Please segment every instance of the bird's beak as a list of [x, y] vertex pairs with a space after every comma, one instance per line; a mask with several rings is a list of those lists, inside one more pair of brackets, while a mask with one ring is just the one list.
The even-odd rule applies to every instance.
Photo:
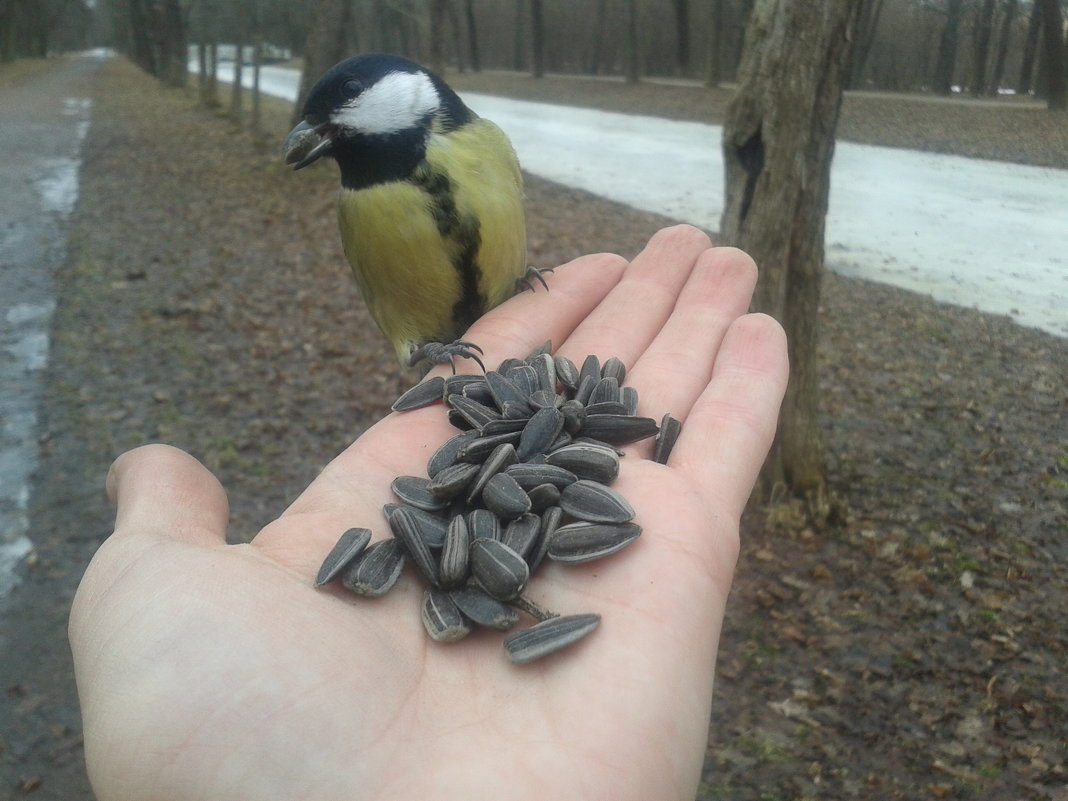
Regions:
[[290, 131], [285, 140], [283, 146], [284, 155], [286, 164], [293, 164], [296, 171], [331, 153], [333, 142], [333, 127], [326, 123], [313, 126], [306, 121], [302, 121]]

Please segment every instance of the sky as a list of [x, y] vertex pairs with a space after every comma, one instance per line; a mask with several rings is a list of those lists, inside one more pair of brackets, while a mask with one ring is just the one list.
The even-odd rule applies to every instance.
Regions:
[[[928, 294], [948, 303], [1011, 316], [1018, 323], [1068, 338], [1068, 171], [907, 150], [839, 142], [835, 149], [826, 235], [826, 262], [833, 271]], [[712, 231], [718, 230], [723, 198], [722, 127], [539, 103], [468, 93], [463, 98], [475, 112], [498, 123], [512, 139], [523, 168], [530, 173], [622, 203]], [[278, 67], [264, 67], [260, 89], [278, 97], [295, 100], [300, 72]], [[225, 64], [220, 66], [220, 78], [233, 80]]]

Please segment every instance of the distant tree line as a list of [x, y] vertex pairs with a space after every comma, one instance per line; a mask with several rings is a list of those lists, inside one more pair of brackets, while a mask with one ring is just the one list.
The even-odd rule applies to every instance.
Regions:
[[0, 0], [0, 61], [9, 62], [19, 58], [45, 58], [51, 53], [83, 49], [88, 45], [92, 12], [85, 0]]

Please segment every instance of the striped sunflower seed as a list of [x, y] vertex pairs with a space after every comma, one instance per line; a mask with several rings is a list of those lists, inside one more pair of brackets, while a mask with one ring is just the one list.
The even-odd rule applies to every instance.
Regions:
[[477, 624], [503, 631], [510, 629], [518, 622], [519, 616], [515, 609], [493, 598], [477, 587], [464, 587], [449, 591], [449, 596], [465, 616]]
[[452, 587], [460, 585], [467, 579], [469, 572], [469, 553], [470, 543], [469, 530], [464, 516], [458, 514], [450, 521], [446, 535], [441, 557], [440, 568], [440, 579], [443, 586]]
[[589, 403], [591, 397], [599, 378], [583, 373], [578, 387], [574, 393], [574, 400], [584, 406]]
[[527, 492], [531, 502], [531, 511], [539, 514], [546, 509], [550, 507], [559, 505], [561, 490], [554, 485], [549, 483], [545, 483], [536, 486]]
[[483, 426], [491, 420], [500, 419], [502, 415], [499, 411], [462, 395], [448, 395], [447, 402], [448, 406], [462, 416], [473, 427], [481, 430]]
[[471, 632], [471, 625], [447, 592], [434, 588], [428, 588], [424, 593], [422, 612], [422, 619], [428, 635], [435, 641], [449, 643], [458, 641]]
[[554, 364], [556, 375], [562, 385], [568, 389], [573, 391], [577, 389], [579, 382], [579, 371], [574, 362], [565, 356], [557, 355], [554, 359]]
[[597, 481], [607, 484], [615, 480], [619, 472], [619, 457], [614, 451], [604, 447], [587, 443], [574, 443], [550, 452], [546, 458], [548, 464], [565, 470], [579, 478]]
[[437, 563], [420, 532], [420, 528], [417, 519], [406, 509], [400, 508], [388, 519], [395, 537], [403, 546], [420, 572], [432, 586], [439, 586], [439, 577]]
[[[487, 435], [484, 428], [482, 435], [464, 444], [459, 451], [458, 460], [464, 462], [478, 464], [483, 464], [499, 446], [506, 444], [516, 445], [520, 441], [522, 425], [516, 430]], [[516, 423], [522, 421], [493, 421], [499, 423]]]
[[501, 539], [501, 533], [500, 520], [493, 513], [486, 509], [474, 509], [467, 514], [467, 522], [471, 540], [480, 539]]
[[440, 446], [428, 462], [427, 469], [428, 476], [433, 479], [440, 471], [454, 464], [458, 461], [460, 451], [465, 444], [479, 437], [479, 432], [476, 428], [453, 436]]
[[472, 576], [486, 593], [497, 600], [508, 601], [517, 597], [525, 587], [529, 577], [529, 568], [522, 556], [501, 541], [486, 539], [477, 539], [472, 542], [470, 548], [470, 564]]
[[613, 403], [619, 403], [620, 393], [618, 381], [613, 377], [606, 377], [598, 380], [590, 396], [588, 405], [610, 402]]
[[626, 375], [626, 366], [619, 358], [614, 356], [607, 359], [601, 367], [601, 374], [602, 378], [614, 378], [618, 386], [622, 386]]
[[522, 363], [507, 370], [504, 374], [509, 381], [517, 387], [526, 399], [539, 388], [537, 375], [533, 367], [526, 363]]
[[562, 402], [559, 408], [565, 417], [564, 430], [573, 436], [577, 434], [581, 429], [585, 421], [588, 414], [584, 405], [576, 400], [569, 399]]
[[516, 449], [517, 457], [520, 462], [525, 461], [531, 456], [537, 453], [548, 451], [563, 429], [564, 421], [564, 413], [553, 406], [540, 409], [531, 416], [523, 429], [519, 443]]
[[547, 555], [555, 561], [569, 563], [578, 563], [590, 561], [610, 555], [624, 548], [640, 536], [641, 528], [633, 522], [619, 523], [593, 523], [582, 521], [558, 527], [548, 543]]
[[318, 572], [315, 582], [315, 586], [319, 587], [329, 582], [339, 575], [360, 556], [369, 543], [371, 536], [371, 530], [364, 528], [351, 528], [343, 533], [335, 545], [327, 555]]
[[389, 591], [395, 584], [402, 572], [405, 562], [405, 554], [402, 546], [395, 538], [389, 538], [372, 544], [366, 548], [358, 559], [342, 576], [342, 586], [365, 597], [378, 597]]
[[521, 407], [527, 406], [527, 397], [530, 393], [525, 393], [498, 371], [488, 371], [486, 375], [486, 380], [492, 394], [497, 403], [498, 408], [503, 409], [506, 403], [511, 403]]
[[579, 380], [579, 386], [581, 387], [583, 381], [586, 377], [590, 377], [596, 382], [600, 380], [601, 376], [601, 372], [600, 361], [596, 355], [590, 354], [585, 359], [580, 369]]
[[445, 378], [438, 376], [419, 383], [403, 393], [393, 404], [391, 408], [394, 412], [408, 411], [424, 407], [444, 399]]
[[622, 386], [620, 390], [620, 398], [625, 408], [626, 415], [637, 415], [638, 403], [638, 394], [636, 389], [631, 386]]
[[515, 448], [511, 443], [503, 443], [495, 448], [483, 462], [477, 475], [470, 485], [467, 497], [468, 503], [473, 503], [479, 497], [490, 480], [499, 473], [518, 461]]
[[429, 479], [413, 476], [397, 476], [390, 485], [395, 496], [404, 503], [429, 512], [439, 511], [447, 505], [447, 501], [432, 494], [428, 489]]
[[500, 518], [504, 520], [512, 520], [530, 511], [531, 507], [531, 500], [527, 494], [512, 477], [505, 473], [496, 473], [486, 483], [481, 494], [482, 500], [486, 507]]
[[548, 508], [540, 516], [540, 525], [537, 540], [527, 556], [527, 561], [532, 574], [536, 571], [548, 553], [548, 547], [560, 524], [563, 513], [561, 508], [557, 506]]
[[534, 369], [537, 378], [537, 383], [539, 390], [555, 394], [557, 381], [555, 361], [549, 353], [543, 353], [528, 357], [527, 363]]
[[508, 659], [515, 664], [526, 664], [551, 654], [577, 641], [596, 629], [600, 622], [600, 614], [579, 614], [555, 617], [509, 635], [504, 640], [504, 646]]
[[526, 419], [503, 419], [488, 422], [482, 432], [484, 437], [489, 438], [501, 434], [514, 434], [516, 443], [519, 438], [519, 434], [526, 425]]
[[479, 473], [480, 469], [479, 465], [468, 463], [457, 463], [441, 470], [427, 483], [427, 490], [435, 497], [446, 500], [457, 496], [463, 493]]
[[615, 445], [623, 445], [632, 443], [655, 435], [658, 430], [657, 421], [646, 417], [610, 415], [588, 415], [580, 433], [583, 435]]
[[541, 526], [541, 519], [538, 514], [527, 513], [509, 523], [501, 536], [501, 541], [518, 554], [525, 559], [537, 541]]
[[560, 507], [567, 513], [580, 520], [598, 523], [624, 523], [633, 519], [635, 512], [629, 503], [615, 490], [598, 482], [582, 479], [567, 486], [560, 493]]
[[388, 522], [397, 510], [404, 509], [417, 521], [419, 532], [427, 546], [434, 549], [442, 547], [448, 523], [446, 518], [434, 513], [403, 504], [387, 504], [382, 508]]
[[529, 490], [536, 486], [547, 483], [562, 487], [574, 482], [578, 477], [571, 471], [559, 466], [550, 464], [534, 464], [527, 462], [522, 462], [508, 467], [504, 472], [513, 477], [524, 490]]
[[653, 459], [656, 463], [666, 464], [681, 432], [681, 423], [669, 413], [664, 415], [655, 442], [655, 447]]

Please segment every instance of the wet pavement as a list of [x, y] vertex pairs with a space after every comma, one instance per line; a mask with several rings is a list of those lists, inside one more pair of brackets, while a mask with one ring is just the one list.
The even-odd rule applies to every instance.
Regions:
[[56, 275], [66, 256], [66, 221], [77, 199], [80, 149], [90, 125], [92, 81], [105, 54], [95, 53], [54, 60], [40, 70], [29, 72], [0, 88], [0, 268], [0, 799], [26, 797], [75, 801], [91, 798], [81, 754], [81, 725], [65, 633], [69, 603], [91, 549], [87, 542], [58, 558], [50, 550], [55, 543], [67, 541], [62, 532], [38, 525], [32, 512], [41, 456], [41, 413], [47, 394], [51, 323], [56, 304]]

